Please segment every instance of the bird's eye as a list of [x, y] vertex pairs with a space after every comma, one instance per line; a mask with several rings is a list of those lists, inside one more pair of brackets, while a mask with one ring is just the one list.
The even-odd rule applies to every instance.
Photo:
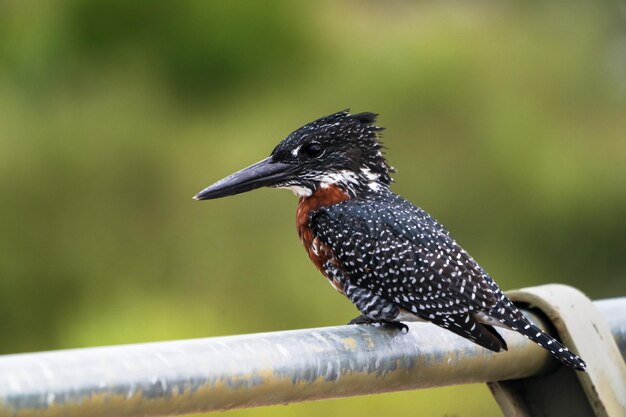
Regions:
[[321, 145], [317, 143], [308, 143], [310, 144], [303, 145], [300, 151], [300, 153], [308, 157], [313, 158], [320, 156], [323, 152], [323, 149]]

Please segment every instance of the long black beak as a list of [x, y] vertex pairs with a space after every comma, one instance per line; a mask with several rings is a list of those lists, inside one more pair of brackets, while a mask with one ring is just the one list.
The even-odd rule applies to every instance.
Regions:
[[192, 198], [196, 200], [203, 200], [219, 198], [234, 195], [262, 187], [275, 185], [286, 179], [294, 170], [295, 166], [279, 162], [272, 162], [270, 157], [269, 157], [220, 180], [206, 188]]

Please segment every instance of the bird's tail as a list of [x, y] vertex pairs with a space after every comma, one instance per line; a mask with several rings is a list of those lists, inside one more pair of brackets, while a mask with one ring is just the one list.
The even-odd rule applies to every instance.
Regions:
[[536, 343], [541, 347], [549, 351], [553, 356], [564, 364], [580, 371], [585, 371], [587, 366], [585, 362], [580, 357], [569, 351], [568, 348], [551, 336], [547, 334], [533, 324], [520, 312], [520, 317], [513, 320], [509, 319], [503, 322], [506, 326], [516, 331]]

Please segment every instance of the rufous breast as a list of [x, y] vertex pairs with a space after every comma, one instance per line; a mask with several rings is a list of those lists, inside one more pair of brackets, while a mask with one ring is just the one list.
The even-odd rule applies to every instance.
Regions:
[[342, 285], [335, 279], [327, 275], [324, 266], [328, 261], [336, 264], [335, 267], [339, 267], [338, 261], [334, 255], [332, 249], [321, 241], [313, 232], [310, 225], [310, 219], [311, 213], [321, 208], [340, 203], [350, 198], [348, 194], [340, 188], [334, 185], [326, 187], [321, 187], [314, 191], [311, 196], [300, 198], [296, 215], [296, 220], [297, 228], [300, 239], [308, 253], [309, 257], [322, 274], [330, 280], [331, 285], [340, 292], [343, 293]]

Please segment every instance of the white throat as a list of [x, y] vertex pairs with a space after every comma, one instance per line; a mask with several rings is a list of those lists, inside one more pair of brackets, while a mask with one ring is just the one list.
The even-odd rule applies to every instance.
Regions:
[[293, 192], [296, 196], [301, 198], [304, 197], [308, 197], [312, 195], [312, 191], [309, 188], [295, 185], [289, 185], [291, 186], [278, 187], [276, 188], [280, 188], [289, 190]]

